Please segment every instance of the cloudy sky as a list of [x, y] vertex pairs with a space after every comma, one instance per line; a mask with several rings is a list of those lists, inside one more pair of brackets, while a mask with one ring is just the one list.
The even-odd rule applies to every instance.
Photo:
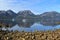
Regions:
[[0, 0], [0, 10], [9, 10], [10, 9], [16, 12], [23, 10], [30, 10], [35, 14], [40, 14], [47, 11], [55, 11], [60, 12], [60, 0]]

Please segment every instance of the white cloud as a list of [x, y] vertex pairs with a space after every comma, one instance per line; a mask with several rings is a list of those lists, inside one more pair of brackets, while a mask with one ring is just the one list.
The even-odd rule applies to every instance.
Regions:
[[32, 10], [30, 9], [31, 7], [30, 6], [35, 4], [41, 1], [39, 0], [0, 0], [0, 10], [6, 10], [11, 9], [16, 11], [21, 10], [28, 9]]
[[[54, 1], [50, 0], [0, 0], [0, 10], [6, 10], [10, 9], [13, 10], [17, 12], [21, 10], [27, 10], [25, 9], [30, 10], [31, 10], [31, 11], [36, 13], [40, 12], [47, 11], [45, 9], [47, 8], [47, 10], [51, 7], [53, 7], [50, 9], [54, 8], [54, 4], [53, 5], [49, 3], [54, 3], [57, 1], [55, 0], [56, 1], [52, 0]], [[45, 5], [44, 3], [45, 1]], [[46, 4], [46, 2], [47, 2], [47, 3]], [[43, 4], [40, 4], [41, 3]], [[50, 5], [49, 6], [49, 4], [50, 4]], [[35, 6], [36, 5], [38, 6]], [[51, 5], [52, 5], [53, 6], [51, 6]], [[43, 11], [41, 11], [41, 10], [42, 10]]]
[[35, 4], [39, 2], [39, 0], [0, 0], [1, 7], [2, 6], [15, 6], [16, 4], [17, 8], [19, 6], [29, 6]]

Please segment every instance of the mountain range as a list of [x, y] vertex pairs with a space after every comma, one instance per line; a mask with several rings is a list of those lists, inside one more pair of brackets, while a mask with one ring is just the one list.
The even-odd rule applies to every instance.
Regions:
[[59, 13], [55, 11], [50, 11], [52, 12], [44, 12], [44, 13], [40, 15], [41, 19], [40, 23], [44, 25], [48, 25], [53, 26], [60, 24], [60, 13]]
[[[1, 10], [0, 13], [0, 23], [3, 24], [13, 26], [16, 24], [20, 25], [18, 24], [22, 25], [20, 24], [25, 22], [21, 21], [26, 19], [26, 23], [33, 23], [37, 21], [38, 20], [39, 20], [41, 24], [46, 25], [52, 26], [57, 25], [59, 25], [60, 23], [60, 13], [56, 12], [57, 11], [45, 12], [39, 15], [33, 15], [35, 14], [30, 11], [31, 10], [26, 10], [20, 11], [17, 13], [16, 13], [11, 10], [6, 10], [8, 11]], [[25, 25], [25, 24], [24, 23], [24, 25]]]

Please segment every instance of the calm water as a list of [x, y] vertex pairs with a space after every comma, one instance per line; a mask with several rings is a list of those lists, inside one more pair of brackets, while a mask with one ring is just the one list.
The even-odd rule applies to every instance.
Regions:
[[[54, 26], [47, 26], [40, 24], [40, 21], [28, 20], [26, 22], [25, 18], [24, 20], [22, 20], [16, 24], [16, 25], [11, 28], [7, 28], [10, 30], [14, 30], [15, 31], [16, 30], [21, 31], [25, 30], [23, 31], [31, 32], [32, 30], [32, 32], [36, 30], [41, 31], [42, 30], [43, 31], [50, 30], [59, 29], [60, 27], [60, 25]], [[3, 29], [4, 29], [4, 28], [3, 27]]]
[[32, 30], [32, 32], [36, 30], [41, 31], [42, 30], [43, 31], [50, 30], [59, 29], [60, 27], [60, 25], [56, 26], [45, 26], [38, 23], [35, 23], [29, 27], [24, 27], [16, 25], [8, 30], [13, 30], [24, 31], [22, 30], [29, 32], [31, 32]]

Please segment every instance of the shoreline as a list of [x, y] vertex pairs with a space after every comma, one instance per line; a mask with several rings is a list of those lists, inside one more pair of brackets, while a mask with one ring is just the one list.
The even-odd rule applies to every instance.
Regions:
[[21, 31], [23, 32], [16, 31], [12, 32], [4, 31], [0, 31], [0, 40], [60, 40], [60, 29], [58, 29], [54, 31], [39, 31], [31, 32], [27, 32]]

